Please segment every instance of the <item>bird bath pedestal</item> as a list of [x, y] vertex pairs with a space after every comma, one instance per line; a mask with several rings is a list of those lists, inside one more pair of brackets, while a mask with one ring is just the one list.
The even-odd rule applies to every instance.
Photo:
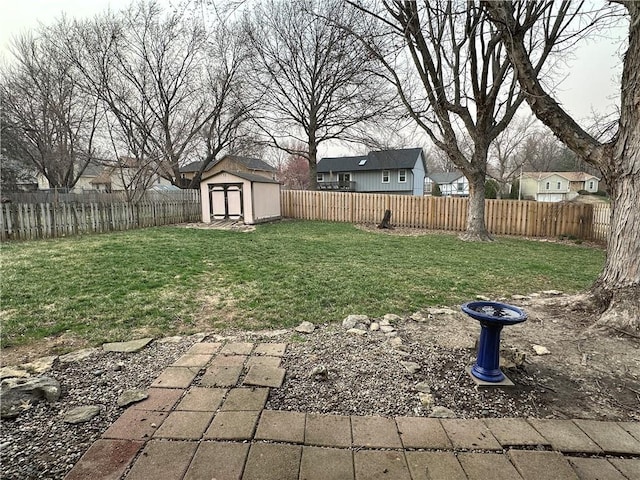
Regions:
[[502, 303], [485, 301], [472, 301], [461, 306], [461, 310], [471, 317], [480, 322], [481, 328], [480, 338], [478, 343], [477, 358], [470, 371], [473, 379], [483, 384], [492, 384], [505, 383], [512, 386], [512, 381], [507, 379], [499, 367], [500, 355], [500, 334], [503, 327], [523, 322], [527, 319], [526, 313], [517, 307]]

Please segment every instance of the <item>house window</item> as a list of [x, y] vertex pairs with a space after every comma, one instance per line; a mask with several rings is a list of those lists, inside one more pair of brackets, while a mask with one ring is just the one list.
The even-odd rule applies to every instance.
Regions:
[[350, 182], [351, 180], [351, 174], [349, 173], [339, 173], [338, 176], [338, 182], [341, 184], [345, 184]]
[[557, 189], [560, 190], [561, 188], [561, 182], [557, 182]]
[[462, 181], [458, 181], [457, 186], [457, 190], [460, 192], [464, 191], [464, 182]]
[[324, 174], [322, 173], [317, 173], [317, 182], [324, 182]]
[[406, 170], [402, 169], [398, 171], [398, 182], [401, 183], [405, 183], [407, 175], [406, 174]]
[[550, 190], [550, 182], [546, 182], [546, 190]]
[[390, 172], [387, 170], [383, 170], [382, 173], [382, 183], [389, 183], [390, 181]]
[[589, 183], [589, 190], [593, 190], [594, 188], [594, 183], [595, 182], [591, 181]]

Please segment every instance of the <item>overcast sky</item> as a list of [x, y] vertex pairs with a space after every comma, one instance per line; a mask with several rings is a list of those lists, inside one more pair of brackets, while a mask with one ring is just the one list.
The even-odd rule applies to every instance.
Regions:
[[[574, 52], [575, 59], [569, 61], [570, 68], [565, 72], [566, 78], [557, 91], [558, 100], [578, 121], [591, 116], [592, 109], [601, 114], [612, 111], [618, 96], [621, 65], [620, 39], [601, 39], [596, 41], [582, 42], [582, 46]], [[64, 12], [70, 17], [89, 17], [107, 9], [118, 10], [129, 4], [132, 0], [0, 0], [2, 14], [0, 18], [0, 50], [2, 57], [7, 58], [10, 40], [12, 36], [36, 27], [38, 22], [49, 23]], [[617, 32], [618, 36], [626, 34], [622, 28]], [[171, 0], [161, 0], [168, 5]]]

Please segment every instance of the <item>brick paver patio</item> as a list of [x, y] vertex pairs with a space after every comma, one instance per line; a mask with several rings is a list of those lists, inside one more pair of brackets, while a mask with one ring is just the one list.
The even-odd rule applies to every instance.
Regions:
[[270, 390], [281, 385], [286, 373], [279, 365], [287, 345], [282, 343], [203, 343], [194, 344], [186, 354], [160, 374], [148, 390], [149, 398], [127, 408], [122, 414], [87, 451], [67, 476], [67, 480], [123, 479], [234, 480], [438, 480], [532, 479], [575, 480], [640, 480], [640, 425], [633, 422], [604, 422], [588, 420], [510, 419], [441, 419], [418, 417], [344, 416], [302, 412], [264, 410]]

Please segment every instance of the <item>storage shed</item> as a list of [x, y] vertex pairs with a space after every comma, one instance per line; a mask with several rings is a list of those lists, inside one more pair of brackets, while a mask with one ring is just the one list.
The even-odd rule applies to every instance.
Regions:
[[275, 220], [281, 218], [280, 195], [280, 183], [264, 176], [238, 171], [220, 171], [202, 179], [200, 184], [202, 204], [202, 220], [206, 223], [210, 223], [216, 220], [242, 220], [246, 224], [253, 224]]

